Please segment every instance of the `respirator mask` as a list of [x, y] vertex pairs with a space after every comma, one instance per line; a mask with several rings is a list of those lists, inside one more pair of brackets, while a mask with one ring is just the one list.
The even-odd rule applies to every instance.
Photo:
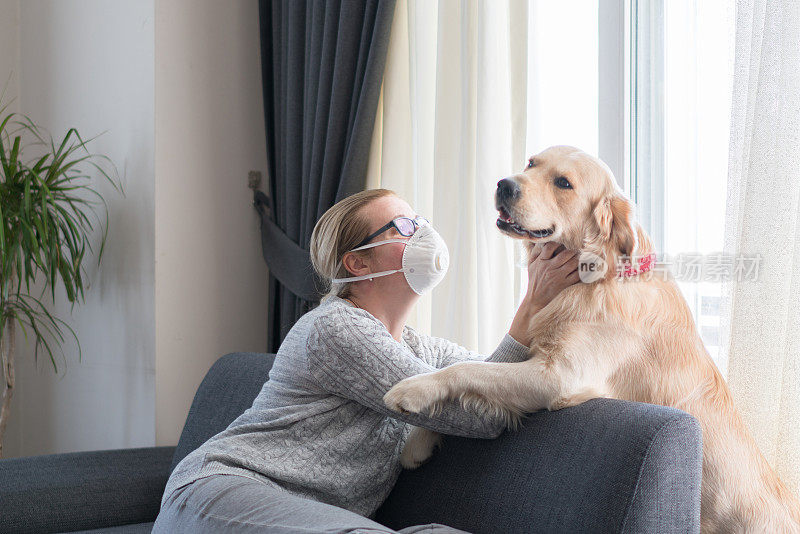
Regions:
[[353, 277], [332, 279], [333, 283], [351, 282], [385, 276], [399, 272], [403, 273], [408, 284], [415, 293], [422, 295], [438, 284], [445, 275], [449, 266], [449, 253], [446, 244], [440, 235], [429, 224], [418, 228], [409, 239], [392, 238], [354, 248], [350, 252], [366, 249], [385, 244], [398, 242], [405, 244], [402, 259], [402, 268]]

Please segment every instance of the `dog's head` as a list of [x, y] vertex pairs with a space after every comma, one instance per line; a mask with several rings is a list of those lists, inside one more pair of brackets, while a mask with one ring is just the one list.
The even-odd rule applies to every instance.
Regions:
[[555, 241], [569, 249], [592, 252], [611, 264], [620, 256], [632, 256], [637, 247], [637, 225], [634, 219], [634, 206], [617, 185], [611, 170], [603, 161], [571, 146], [553, 146], [530, 158], [526, 167], [522, 172], [500, 180], [495, 195], [495, 204], [499, 214], [496, 224], [500, 230], [512, 237], [535, 243]]

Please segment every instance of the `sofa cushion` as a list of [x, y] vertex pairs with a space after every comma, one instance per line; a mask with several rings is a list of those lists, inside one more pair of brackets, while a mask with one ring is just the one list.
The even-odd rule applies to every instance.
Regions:
[[669, 407], [615, 399], [596, 398], [576, 406], [550, 412], [544, 410], [527, 415], [519, 429], [508, 430], [495, 440], [474, 439], [445, 435], [442, 446], [427, 463], [415, 470], [404, 470], [389, 496], [373, 518], [380, 523], [397, 530], [416, 524], [441, 523], [477, 534], [591, 532], [614, 533], [671, 533], [700, 532], [700, 488], [702, 477], [702, 435], [699, 422], [686, 412]]
[[143, 523], [124, 525], [99, 529], [78, 531], [71, 532], [70, 534], [147, 534], [151, 534], [154, 522], [149, 522], [147, 523]]
[[224, 430], [240, 415], [251, 406], [266, 381], [275, 358], [274, 354], [238, 352], [226, 354], [218, 359], [212, 366], [201, 383], [195, 395], [170, 467], [170, 473], [185, 456], [200, 446], [211, 437]]
[[160, 497], [167, 481], [175, 446], [166, 446], [62, 453], [5, 459], [0, 460], [0, 533], [30, 534], [79, 531], [153, 521], [159, 511]]

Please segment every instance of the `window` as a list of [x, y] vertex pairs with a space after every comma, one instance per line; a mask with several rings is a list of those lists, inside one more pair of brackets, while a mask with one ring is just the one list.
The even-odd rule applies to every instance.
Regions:
[[712, 272], [723, 248], [734, 43], [734, 5], [726, 0], [630, 0], [627, 4], [630, 40], [630, 127], [629, 194], [637, 205], [639, 220], [653, 238], [660, 261], [666, 261], [689, 305], [704, 343], [724, 375], [728, 362], [719, 361], [719, 305], [721, 285]]
[[562, 144], [573, 145], [595, 156], [598, 152], [598, 0], [578, 0], [567, 2], [556, 0], [534, 0], [529, 3], [528, 46], [528, 78], [527, 153], [532, 155], [550, 146]]
[[[575, 146], [591, 154], [598, 155], [598, 56], [598, 0], [576, 0], [569, 2], [558, 0], [529, 0], [528, 13], [528, 72], [526, 153], [530, 156], [550, 146], [563, 144]], [[527, 288], [527, 270], [523, 269], [519, 298], [523, 296]], [[518, 247], [518, 266], [525, 266], [521, 257], [522, 248]], [[519, 162], [520, 170], [526, 162]]]
[[[528, 106], [526, 147], [530, 155], [553, 144], [572, 144], [602, 158], [612, 168], [619, 183], [637, 206], [637, 218], [654, 241], [659, 260], [668, 263], [696, 321], [702, 339], [721, 371], [726, 372], [727, 362], [719, 361], [719, 317], [720, 283], [707, 273], [723, 247], [734, 44], [735, 5], [727, 0], [530, 0], [528, 34]], [[527, 278], [524, 272], [519, 295], [527, 288]]]

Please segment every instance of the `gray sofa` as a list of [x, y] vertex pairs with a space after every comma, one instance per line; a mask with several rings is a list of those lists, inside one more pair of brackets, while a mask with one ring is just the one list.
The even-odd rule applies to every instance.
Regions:
[[[474, 533], [557, 532], [699, 532], [700, 493], [702, 449], [699, 422], [683, 411], [659, 406], [609, 399], [596, 399], [561, 411], [531, 413], [520, 430], [506, 432], [494, 441], [446, 436], [443, 449], [418, 470], [404, 472], [374, 519], [395, 529], [428, 522], [448, 524]], [[198, 389], [177, 446], [80, 452], [0, 460], [0, 533], [85, 532], [150, 533], [170, 471], [186, 454], [226, 427], [251, 404], [267, 377], [275, 355], [258, 353], [230, 353], [215, 362]]]

